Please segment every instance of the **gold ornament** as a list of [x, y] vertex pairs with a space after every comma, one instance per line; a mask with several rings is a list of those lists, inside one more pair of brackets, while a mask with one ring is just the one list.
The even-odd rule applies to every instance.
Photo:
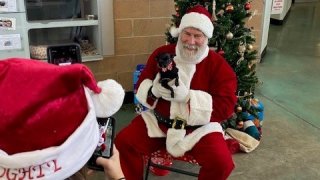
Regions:
[[249, 44], [248, 43], [247, 48], [248, 50], [252, 50], [253, 49], [253, 45]]
[[241, 106], [237, 106], [236, 110], [238, 111], [236, 112], [241, 112], [242, 111], [242, 107]]
[[232, 33], [229, 31], [226, 36], [227, 39], [230, 40], [233, 38], [233, 33]]
[[231, 4], [229, 4], [227, 5], [225, 10], [227, 10], [225, 11], [229, 13], [233, 12], [234, 8], [235, 7]]

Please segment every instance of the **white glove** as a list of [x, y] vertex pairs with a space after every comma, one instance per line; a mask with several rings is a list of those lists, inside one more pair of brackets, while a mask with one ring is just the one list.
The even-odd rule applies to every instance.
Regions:
[[163, 99], [167, 100], [168, 101], [183, 102], [187, 102], [189, 99], [189, 90], [179, 78], [179, 84], [177, 87], [175, 84], [175, 80], [170, 81], [168, 84], [173, 88], [174, 93], [174, 97], [172, 99], [171, 95], [171, 91], [161, 86], [162, 87], [158, 89]]

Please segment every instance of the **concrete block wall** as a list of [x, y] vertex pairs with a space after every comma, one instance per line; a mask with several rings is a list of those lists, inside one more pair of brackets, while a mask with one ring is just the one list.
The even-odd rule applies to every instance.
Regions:
[[[246, 27], [251, 28], [252, 32], [256, 39], [255, 43], [253, 45], [254, 50], [260, 51], [261, 42], [262, 38], [263, 18], [264, 6], [264, 1], [260, 0], [253, 0], [251, 3], [251, 7], [250, 11], [251, 11], [255, 14], [251, 17], [253, 18], [248, 18], [246, 22]], [[257, 53], [260, 54], [260, 52]]]
[[165, 37], [164, 33], [166, 29], [166, 25], [171, 23], [171, 16], [174, 12], [174, 1], [168, 0], [113, 0], [114, 10], [115, 43], [114, 41], [115, 53], [113, 56], [106, 57], [101, 61], [86, 62], [86, 63], [94, 73], [97, 80], [101, 80], [109, 78], [115, 79], [117, 81], [124, 87], [126, 91], [133, 91], [133, 73], [137, 64], [145, 63], [148, 57], [153, 50], [158, 47], [165, 44]]
[[[173, 0], [114, 0], [114, 9], [115, 45], [115, 55], [106, 57], [101, 61], [86, 62], [85, 64], [88, 65], [93, 72], [97, 80], [102, 80], [110, 78], [119, 82], [125, 89], [128, 92], [133, 90], [133, 73], [137, 64], [145, 63], [148, 57], [153, 50], [158, 47], [165, 44], [165, 37], [164, 33], [167, 27], [171, 22], [171, 15], [175, 13]], [[261, 29], [261, 13], [263, 10], [261, 0], [254, 0], [252, 3], [252, 9], [255, 10], [256, 8], [258, 13], [248, 22], [248, 27], [254, 27], [253, 33], [254, 32], [257, 38]], [[260, 41], [257, 39], [257, 43], [253, 46], [258, 49]]]

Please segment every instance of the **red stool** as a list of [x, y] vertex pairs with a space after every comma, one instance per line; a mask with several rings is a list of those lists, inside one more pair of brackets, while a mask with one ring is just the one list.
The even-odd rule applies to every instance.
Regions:
[[145, 180], [147, 180], [149, 175], [149, 171], [158, 176], [163, 176], [167, 175], [170, 171], [190, 176], [196, 177], [200, 174], [187, 171], [180, 169], [171, 167], [173, 163], [173, 160], [178, 160], [183, 161], [194, 164], [198, 164], [194, 158], [190, 155], [187, 154], [181, 157], [176, 158], [172, 156], [164, 149], [161, 149], [157, 151], [153, 153], [152, 153], [150, 157], [146, 156], [145, 158], [147, 165], [146, 164]]
[[[199, 177], [197, 176], [200, 174], [191, 172], [176, 168], [171, 167], [173, 163], [173, 160], [178, 160], [187, 162], [193, 164], [199, 165], [197, 161], [189, 154], [185, 154], [184, 156], [176, 158], [172, 156], [164, 149], [161, 149], [151, 154], [151, 156], [145, 156], [146, 169], [145, 176], [145, 180], [147, 180], [148, 179], [149, 171], [158, 176], [163, 176], [167, 175], [170, 171], [178, 173], [195, 177]], [[227, 139], [226, 142], [229, 150], [231, 154], [236, 154], [234, 153], [240, 152], [240, 146], [238, 141], [234, 139]]]

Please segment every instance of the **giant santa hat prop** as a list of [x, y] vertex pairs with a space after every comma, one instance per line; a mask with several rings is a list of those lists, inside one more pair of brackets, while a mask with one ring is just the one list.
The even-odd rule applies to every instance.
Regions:
[[186, 14], [182, 17], [179, 27], [172, 26], [170, 29], [170, 34], [174, 37], [178, 37], [178, 36], [182, 31], [184, 29], [188, 27], [192, 27], [198, 29], [204, 33], [208, 38], [211, 38], [213, 33], [214, 28], [211, 19], [211, 15], [206, 8], [200, 5], [197, 5], [187, 10]]
[[112, 115], [119, 110], [123, 102], [124, 96], [124, 91], [120, 84], [112, 80], [101, 81], [97, 84], [91, 72], [85, 65], [77, 64], [66, 66], [58, 66], [34, 60], [24, 59], [9, 59], [0, 61], [0, 92], [1, 96], [0, 101], [0, 179], [64, 179], [72, 175], [84, 166], [93, 153], [98, 143], [99, 137], [99, 132], [96, 117], [107, 117]]

